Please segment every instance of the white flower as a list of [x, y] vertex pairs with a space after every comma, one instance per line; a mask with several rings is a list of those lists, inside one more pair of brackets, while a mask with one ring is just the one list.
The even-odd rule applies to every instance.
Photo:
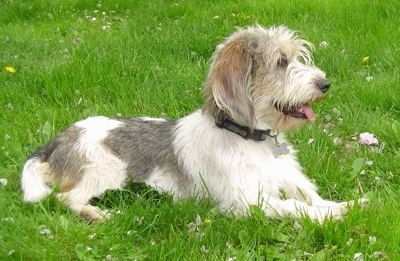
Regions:
[[201, 217], [197, 214], [195, 222], [196, 223], [192, 222], [191, 222], [187, 225], [189, 232], [192, 232], [199, 231], [199, 227], [201, 226], [202, 222], [202, 221]]
[[201, 252], [205, 253], [209, 253], [209, 249], [208, 251], [204, 245], [203, 244], [200, 248]]
[[92, 239], [96, 236], [96, 233], [89, 235], [88, 238], [89, 239], [91, 240]]
[[386, 256], [386, 254], [380, 251], [377, 251], [373, 253], [373, 256], [377, 259], [384, 259]]
[[144, 217], [143, 216], [141, 217], [135, 216], [134, 218], [134, 222], [135, 222], [139, 225], [141, 225], [143, 223]]
[[369, 81], [372, 81], [373, 80], [373, 76], [369, 76], [365, 78], [367, 79], [365, 80]]
[[232, 249], [233, 247], [233, 245], [231, 243], [227, 242], [226, 245], [227, 249]]
[[39, 232], [41, 233], [39, 234], [51, 235], [51, 231], [47, 228], [45, 228]]
[[7, 179], [3, 178], [0, 179], [0, 184], [5, 186], [5, 185], [9, 184], [8, 183]]
[[363, 132], [365, 133], [361, 133], [360, 136], [359, 143], [362, 144], [369, 145], [378, 144], [379, 142], [374, 136], [374, 134], [367, 132]]
[[356, 261], [364, 261], [364, 255], [361, 253], [355, 253], [354, 256], [353, 260]]
[[312, 138], [308, 140], [308, 143], [309, 145], [313, 143], [314, 141], [314, 139]]
[[321, 41], [323, 42], [320, 42], [319, 46], [322, 48], [327, 48], [329, 44], [325, 41]]
[[369, 236], [368, 240], [369, 238], [369, 241], [370, 244], [375, 244], [377, 239], [376, 238], [375, 236]]
[[343, 142], [339, 137], [335, 137], [333, 140], [333, 142], [335, 145], [339, 145], [343, 143]]
[[372, 166], [373, 165], [373, 161], [369, 160], [370, 161], [366, 161], [366, 165], [368, 166]]
[[350, 246], [352, 244], [353, 240], [354, 239], [350, 238], [349, 239], [346, 243], [347, 246]]
[[106, 256], [105, 259], [108, 260], [112, 260], [112, 256], [110, 254]]
[[335, 107], [331, 110], [337, 115], [335, 116], [340, 117], [341, 116], [341, 112]]

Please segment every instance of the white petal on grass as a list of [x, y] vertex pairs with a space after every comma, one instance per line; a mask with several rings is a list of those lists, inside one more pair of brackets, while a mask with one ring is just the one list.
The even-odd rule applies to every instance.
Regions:
[[195, 223], [191, 222], [186, 226], [188, 227], [188, 231], [191, 232], [195, 232], [197, 229], [197, 227]]
[[190, 222], [187, 226], [190, 233], [191, 232], [199, 231], [199, 227], [202, 225], [202, 221], [201, 217], [197, 214], [195, 221], [195, 224], [194, 222]]
[[202, 220], [200, 216], [197, 214], [196, 219], [196, 225], [199, 226], [202, 224]]
[[0, 178], [0, 184], [5, 186], [6, 185], [8, 184], [8, 180], [5, 178]]

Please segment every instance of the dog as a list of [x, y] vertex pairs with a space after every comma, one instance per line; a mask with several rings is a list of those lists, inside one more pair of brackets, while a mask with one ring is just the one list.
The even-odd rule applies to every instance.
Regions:
[[283, 133], [317, 121], [311, 105], [315, 102], [321, 100], [329, 89], [330, 84], [323, 71], [314, 66], [312, 55], [313, 47], [311, 43], [299, 37], [296, 32], [284, 26], [263, 27], [256, 25], [239, 29], [218, 45], [212, 57], [210, 69], [203, 89], [205, 100], [202, 108], [176, 121], [154, 118], [110, 118], [101, 116], [93, 117], [77, 122], [55, 137], [46, 145], [40, 148], [28, 159], [23, 168], [21, 182], [24, 202], [37, 202], [51, 193], [54, 186], [58, 188], [56, 196], [82, 217], [94, 221], [109, 219], [110, 213], [88, 203], [90, 199], [103, 194], [106, 190], [123, 188], [127, 181], [144, 182], [159, 191], [171, 194], [177, 200], [192, 197], [198, 198], [211, 197], [221, 210], [239, 216], [248, 215], [250, 206], [257, 205], [264, 211], [267, 217], [276, 218], [289, 217], [295, 219], [305, 216], [322, 223], [328, 218], [340, 219], [355, 202], [365, 203], [365, 199], [338, 203], [320, 198], [315, 185], [304, 175], [293, 149], [285, 139]]

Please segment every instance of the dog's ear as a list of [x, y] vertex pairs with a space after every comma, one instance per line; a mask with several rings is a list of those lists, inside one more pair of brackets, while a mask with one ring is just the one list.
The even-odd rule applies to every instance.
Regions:
[[253, 128], [255, 123], [253, 108], [250, 95], [251, 74], [252, 64], [252, 58], [245, 46], [243, 41], [231, 41], [224, 45], [218, 46], [213, 58], [213, 60], [206, 84], [205, 89], [207, 100], [214, 99], [212, 103], [238, 123]]

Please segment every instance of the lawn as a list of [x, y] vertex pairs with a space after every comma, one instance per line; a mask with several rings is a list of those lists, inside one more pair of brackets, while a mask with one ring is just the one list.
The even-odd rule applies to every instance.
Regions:
[[[400, 4], [398, 0], [374, 1], [359, 0], [215, 1], [208, 0], [144, 1], [129, 0], [113, 1], [65, 0], [3, 0], [0, 4], [0, 260], [319, 260], [400, 260]], [[334, 200], [350, 200], [364, 196], [370, 199], [368, 208], [351, 210], [342, 221], [328, 221], [320, 226], [306, 218], [295, 221], [289, 219], [269, 220], [255, 206], [248, 217], [240, 218], [220, 214], [211, 200], [198, 201], [190, 200], [174, 203], [170, 196], [158, 194], [142, 184], [131, 184], [121, 191], [110, 192], [95, 201], [97, 205], [113, 210], [113, 217], [105, 223], [95, 224], [86, 223], [51, 196], [36, 204], [23, 204], [20, 186], [20, 172], [25, 161], [34, 150], [73, 122], [93, 115], [120, 116], [146, 116], [178, 119], [199, 108], [203, 101], [201, 90], [215, 46], [239, 26], [247, 26], [257, 23], [265, 26], [283, 24], [297, 31], [315, 45], [315, 64], [325, 71], [332, 84], [326, 99], [315, 106], [318, 122], [287, 136], [299, 151], [298, 157], [309, 177], [318, 183], [322, 197]], [[373, 133], [379, 144], [369, 145], [359, 143], [360, 133]]]

